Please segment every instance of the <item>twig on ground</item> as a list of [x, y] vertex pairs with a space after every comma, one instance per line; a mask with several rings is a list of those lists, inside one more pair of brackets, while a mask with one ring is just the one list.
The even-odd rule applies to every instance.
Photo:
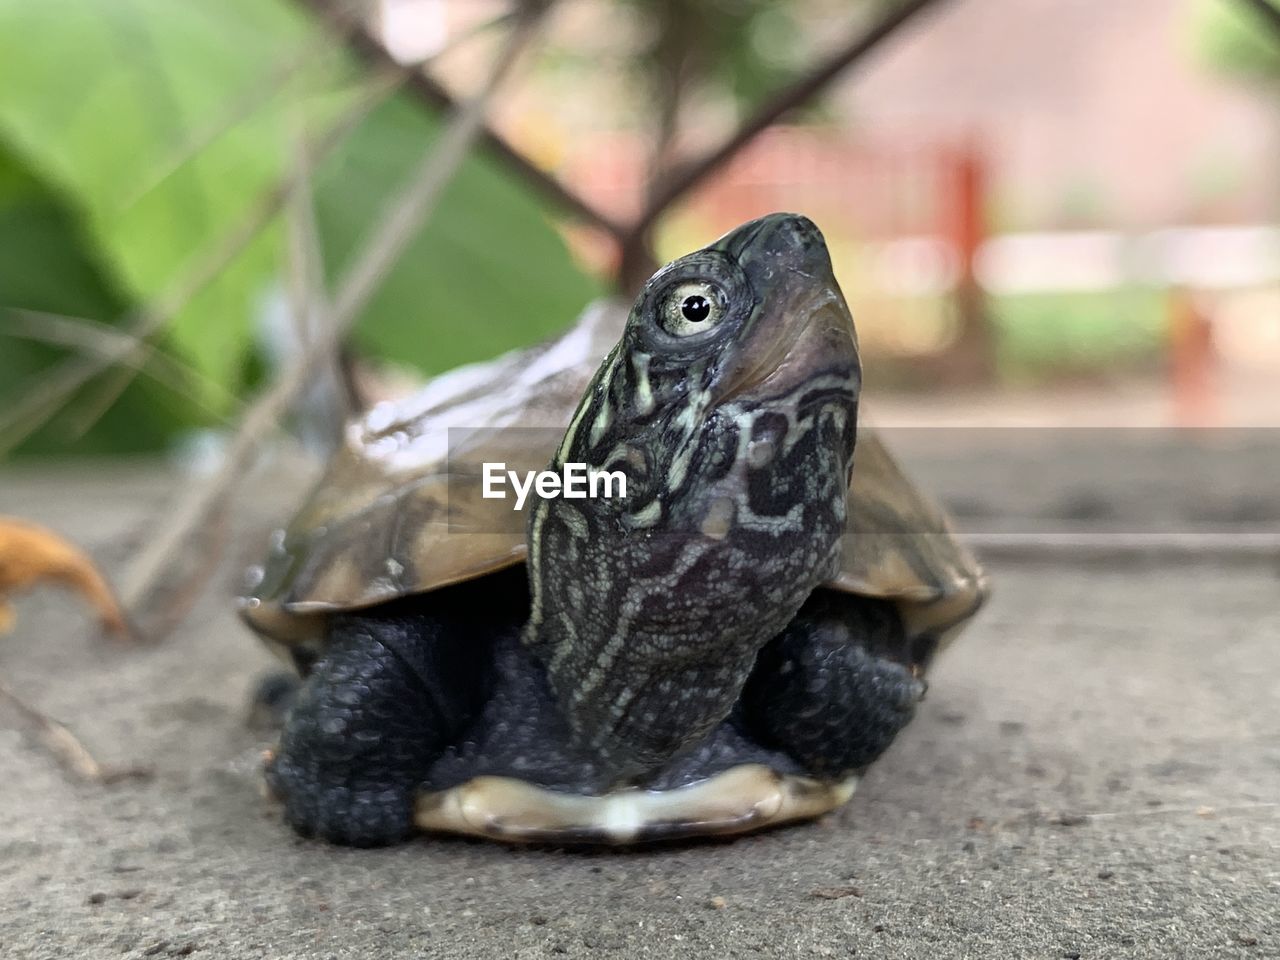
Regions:
[[1142, 818], [1172, 815], [1185, 815], [1189, 814], [1204, 818], [1258, 811], [1273, 811], [1280, 810], [1280, 803], [1272, 802], [1249, 802], [1230, 804], [1223, 806], [1173, 806], [1147, 807], [1124, 810], [1106, 811], [1083, 814], [1088, 820], [1094, 820], [1124, 818]]
[[103, 765], [69, 728], [26, 702], [0, 682], [0, 702], [6, 703], [33, 728], [41, 743], [64, 769], [79, 779], [92, 783], [107, 784], [124, 780], [150, 777], [154, 772], [148, 767], [139, 765], [116, 767]]
[[147, 642], [156, 643], [181, 623], [204, 593], [210, 579], [221, 563], [231, 539], [232, 528], [226, 518], [230, 510], [229, 498], [223, 497], [211, 509], [198, 534], [187, 541], [193, 547], [187, 551], [189, 562], [175, 562], [166, 571], [164, 582], [148, 595], [144, 620], [134, 617], [136, 630]]
[[320, 325], [321, 335], [312, 340], [267, 391], [250, 406], [223, 455], [221, 466], [214, 474], [187, 494], [126, 572], [122, 587], [124, 603], [135, 610], [151, 591], [170, 562], [215, 505], [227, 495], [262, 438], [277, 424], [299, 391], [309, 382], [317, 363], [330, 356], [413, 237], [419, 232], [439, 197], [482, 130], [488, 104], [545, 13], [545, 6], [522, 18], [510, 34], [480, 92], [460, 106], [439, 138], [429, 149], [405, 188], [392, 200], [357, 261], [344, 275], [326, 323]]

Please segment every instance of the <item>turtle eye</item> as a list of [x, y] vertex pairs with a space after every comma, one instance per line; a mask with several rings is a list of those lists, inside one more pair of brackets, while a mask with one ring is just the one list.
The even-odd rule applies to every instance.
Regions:
[[691, 280], [676, 284], [665, 293], [659, 305], [659, 323], [668, 334], [678, 337], [688, 337], [716, 327], [726, 312], [726, 298], [724, 292], [716, 285], [708, 282]]

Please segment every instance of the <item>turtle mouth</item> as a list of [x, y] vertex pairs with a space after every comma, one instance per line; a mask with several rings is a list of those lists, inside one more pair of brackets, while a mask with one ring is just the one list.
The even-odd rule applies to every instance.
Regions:
[[[784, 312], [780, 323], [768, 324], [772, 329], [760, 331], [756, 339], [764, 342], [748, 348], [720, 379], [715, 403], [726, 403], [769, 387], [784, 389], [809, 377], [816, 370], [830, 365], [834, 358], [849, 356], [856, 358], [852, 322], [840, 296], [827, 287]], [[793, 269], [801, 278], [810, 279], [809, 275]]]
[[743, 325], [743, 342], [726, 355], [713, 390], [714, 402], [723, 403], [757, 392], [785, 392], [818, 373], [837, 366], [857, 372], [857, 349], [852, 319], [833, 274], [828, 249], [820, 231], [807, 217], [779, 212], [743, 226], [721, 241], [725, 253], [735, 261], [755, 293], [756, 306]]

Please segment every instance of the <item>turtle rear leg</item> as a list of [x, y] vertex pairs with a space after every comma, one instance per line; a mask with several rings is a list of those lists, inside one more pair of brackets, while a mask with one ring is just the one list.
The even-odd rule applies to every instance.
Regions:
[[[268, 785], [283, 802], [287, 821], [300, 833], [347, 845], [374, 846], [403, 840], [412, 829], [415, 795], [431, 763], [457, 739], [479, 710], [486, 688], [484, 663], [499, 629], [517, 629], [524, 612], [503, 613], [501, 604], [471, 596], [478, 588], [467, 584], [334, 620], [324, 656], [312, 667], [289, 712], [279, 746], [266, 771]], [[495, 589], [492, 583], [485, 583], [485, 593]]]
[[911, 666], [910, 646], [895, 606], [886, 601], [820, 589], [811, 596], [784, 631], [761, 650], [741, 697], [744, 720], [762, 743], [786, 751], [816, 776], [835, 777], [863, 768], [885, 751], [899, 731], [910, 721], [926, 687]]

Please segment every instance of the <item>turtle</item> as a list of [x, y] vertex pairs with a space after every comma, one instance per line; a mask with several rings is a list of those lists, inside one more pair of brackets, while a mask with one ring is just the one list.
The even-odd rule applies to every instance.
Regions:
[[853, 322], [818, 226], [802, 215], [779, 213], [753, 220], [655, 272], [632, 304], [598, 300], [567, 332], [551, 341], [442, 374], [408, 397], [377, 403], [348, 426], [342, 445], [290, 525], [276, 533], [240, 604], [241, 616], [302, 678], [277, 744], [264, 765], [267, 785], [297, 833], [353, 846], [390, 844], [424, 830], [519, 842], [614, 845], [743, 832], [818, 816], [847, 802], [864, 771], [909, 721], [925, 691], [924, 670], [976, 612], [987, 594], [986, 577], [937, 504], [910, 483], [877, 434], [858, 426], [861, 365]]

